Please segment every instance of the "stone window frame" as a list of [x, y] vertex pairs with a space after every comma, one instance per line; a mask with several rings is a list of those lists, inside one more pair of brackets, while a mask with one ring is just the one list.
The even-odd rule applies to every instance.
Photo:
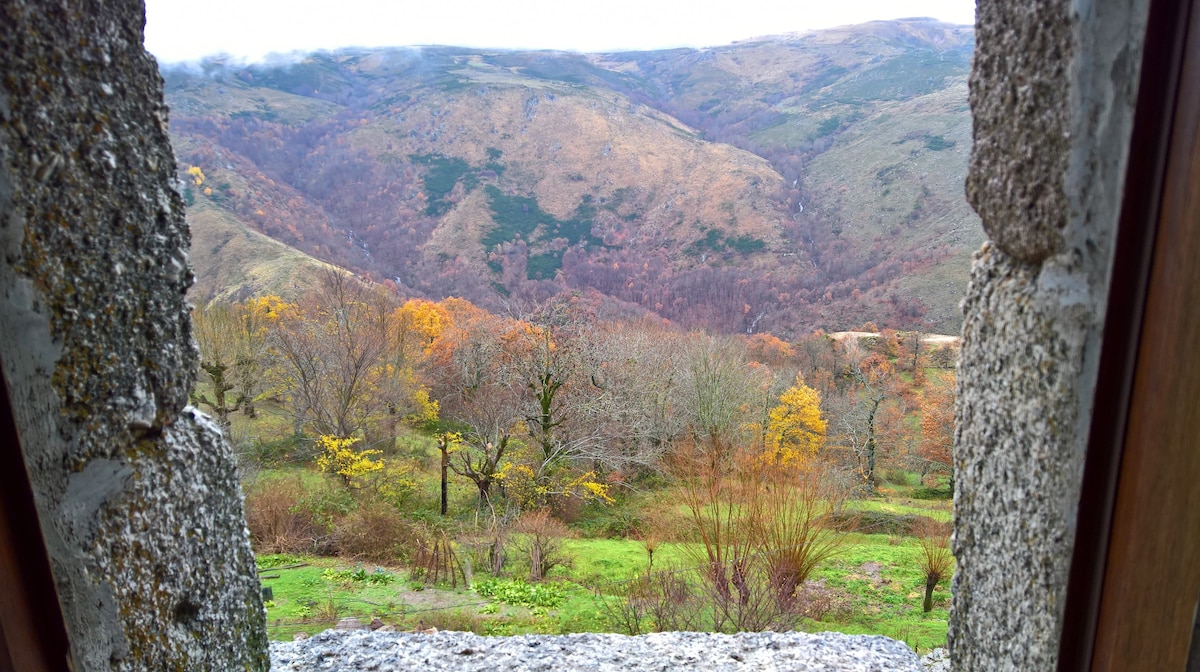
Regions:
[[[1133, 130], [1111, 272], [1103, 337], [1081, 491], [1057, 667], [1059, 672], [1153, 669], [1200, 670], [1200, 511], [1187, 505], [1200, 479], [1200, 439], [1180, 434], [1200, 394], [1200, 360], [1185, 356], [1200, 334], [1195, 302], [1200, 293], [1187, 287], [1200, 281], [1195, 259], [1200, 255], [1200, 208], [1189, 194], [1200, 194], [1200, 2], [1153, 0], [1150, 4]], [[1171, 520], [1161, 512], [1176, 511], [1180, 517]]]

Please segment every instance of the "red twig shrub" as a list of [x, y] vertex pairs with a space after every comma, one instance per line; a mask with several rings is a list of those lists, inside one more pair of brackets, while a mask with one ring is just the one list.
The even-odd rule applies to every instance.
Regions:
[[519, 534], [514, 540], [514, 546], [528, 555], [530, 562], [530, 579], [536, 581], [543, 579], [553, 567], [569, 564], [570, 560], [564, 553], [562, 546], [562, 540], [570, 535], [568, 528], [560, 521], [553, 517], [547, 509], [541, 509], [523, 514], [512, 529]]
[[950, 577], [953, 566], [953, 559], [948, 542], [948, 525], [923, 517], [913, 530], [919, 544], [918, 565], [925, 577], [925, 589], [923, 611], [927, 613], [931, 611], [933, 592], [939, 582]]
[[383, 563], [411, 560], [421, 546], [427, 543], [422, 529], [406, 520], [392, 506], [381, 503], [369, 503], [335, 521], [333, 540], [337, 554], [344, 557]]
[[296, 553], [311, 552], [317, 539], [323, 536], [324, 531], [302, 505], [306, 495], [303, 485], [298, 479], [274, 479], [255, 485], [247, 494], [245, 500], [246, 521], [256, 553]]
[[683, 500], [690, 513], [698, 544], [695, 552], [714, 615], [713, 629], [739, 631], [785, 630], [793, 628], [805, 614], [801, 588], [816, 567], [837, 551], [845, 537], [828, 523], [830, 513], [840, 509], [846, 493], [816, 460], [776, 460], [758, 450], [735, 447], [715, 441], [682, 447], [675, 455], [674, 470], [683, 486]]

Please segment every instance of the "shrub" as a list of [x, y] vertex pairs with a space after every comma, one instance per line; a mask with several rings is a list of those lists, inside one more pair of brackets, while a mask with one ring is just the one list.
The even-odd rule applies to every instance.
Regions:
[[914, 532], [918, 539], [920, 550], [917, 561], [919, 567], [925, 578], [925, 589], [923, 610], [926, 614], [932, 610], [932, 594], [936, 586], [942, 579], [949, 578], [953, 565], [953, 561], [948, 542], [948, 525], [926, 518], [916, 526]]
[[379, 562], [391, 562], [410, 559], [420, 544], [426, 543], [422, 530], [404, 519], [392, 508], [386, 504], [372, 503], [350, 513], [338, 521], [333, 532], [334, 547], [340, 556]]
[[346, 487], [350, 487], [354, 480], [383, 469], [383, 463], [375, 458], [383, 453], [379, 450], [357, 450], [352, 446], [360, 440], [354, 437], [342, 438], [330, 435], [322, 435], [316, 440], [323, 452], [317, 457], [317, 466], [323, 472], [337, 475]]
[[889, 483], [902, 486], [916, 485], [917, 478], [915, 474], [901, 469], [890, 469], [883, 472], [883, 479]]
[[302, 511], [327, 534], [333, 530], [337, 521], [358, 507], [358, 503], [351, 492], [340, 488], [330, 487], [327, 482], [319, 485], [311, 486], [305, 489], [302, 499], [296, 505], [298, 511]]
[[676, 571], [645, 572], [619, 584], [615, 596], [606, 596], [597, 591], [595, 599], [613, 628], [635, 636], [650, 631], [700, 631], [705, 607], [705, 599], [701, 592]]
[[949, 345], [943, 345], [938, 348], [933, 350], [929, 356], [929, 362], [931, 366], [936, 368], [951, 369], [955, 368], [957, 363], [958, 355], [957, 351]]
[[569, 535], [569, 530], [562, 522], [552, 517], [547, 509], [524, 513], [513, 528], [518, 534], [514, 541], [514, 547], [527, 554], [530, 561], [530, 580], [537, 581], [545, 578], [553, 567], [571, 565], [571, 559], [566, 556], [562, 548], [562, 539]]
[[245, 499], [246, 521], [256, 553], [292, 553], [311, 552], [315, 542], [324, 532], [309, 512], [301, 506], [305, 496], [304, 486], [298, 479], [275, 479], [261, 482], [248, 492]]
[[935, 524], [941, 524], [931, 518], [909, 514], [897, 514], [880, 511], [842, 511], [844, 512], [828, 515], [829, 524], [840, 530], [848, 532], [859, 532], [867, 534], [912, 535], [917, 526], [925, 521]]
[[405, 509], [414, 503], [417, 497], [417, 483], [414, 477], [415, 470], [413, 466], [402, 461], [396, 460], [389, 460], [382, 469], [360, 479], [362, 486], [360, 497], [368, 497], [387, 503], [398, 509]]
[[953, 498], [953, 490], [948, 485], [944, 487], [932, 487], [924, 486], [916, 488], [911, 493], [912, 498], [926, 500], [949, 499]]
[[508, 529], [506, 524], [493, 526], [481, 534], [466, 535], [460, 536], [456, 540], [461, 550], [466, 552], [461, 555], [468, 582], [472, 581], [472, 575], [475, 569], [487, 572], [494, 577], [501, 576], [508, 558], [507, 544], [508, 540]]
[[700, 543], [691, 550], [701, 567], [700, 576], [712, 609], [714, 631], [754, 631], [791, 629], [804, 614], [798, 593], [816, 567], [837, 552], [844, 538], [830, 522], [832, 512], [839, 510], [846, 494], [824, 466], [799, 460], [784, 462], [762, 459], [761, 452], [732, 449], [714, 442], [713, 446], [696, 446], [676, 453], [674, 467], [682, 482], [682, 500], [689, 510]]
[[610, 506], [589, 503], [585, 505], [579, 519], [571, 523], [571, 527], [587, 538], [624, 538], [635, 536], [641, 532], [642, 521], [637, 511], [627, 506], [618, 505]]
[[830, 588], [823, 581], [808, 581], [800, 591], [800, 601], [803, 605], [804, 616], [817, 621], [828, 620], [835, 622], [843, 622], [851, 616], [853, 609], [851, 597], [844, 592]]
[[258, 465], [268, 467], [276, 466], [294, 460], [293, 453], [305, 443], [301, 437], [289, 436], [285, 438], [271, 441], [264, 441], [260, 438], [255, 438], [246, 442], [246, 457]]

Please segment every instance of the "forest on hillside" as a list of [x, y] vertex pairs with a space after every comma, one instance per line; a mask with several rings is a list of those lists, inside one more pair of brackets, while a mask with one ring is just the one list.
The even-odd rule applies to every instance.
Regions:
[[[312, 54], [296, 63], [240, 66], [212, 60], [198, 71], [166, 70], [172, 137], [183, 171], [199, 169], [207, 179], [183, 175], [196, 229], [210, 225], [201, 213], [214, 213], [314, 257], [361, 274], [406, 296], [437, 300], [457, 295], [491, 311], [527, 313], [553, 297], [583, 290], [604, 294], [626, 319], [652, 315], [719, 333], [770, 333], [787, 338], [820, 328], [836, 332], [870, 320], [893, 329], [953, 331], [958, 323], [957, 299], [981, 232], [961, 193], [970, 123], [965, 100], [970, 30], [915, 20], [860, 27], [828, 35], [764, 40], [714, 49], [591, 55], [544, 52], [492, 52], [448, 47]], [[200, 273], [197, 300], [275, 293], [294, 299], [290, 286], [263, 287], [256, 272], [220, 282], [204, 272], [231, 233], [194, 253]]]

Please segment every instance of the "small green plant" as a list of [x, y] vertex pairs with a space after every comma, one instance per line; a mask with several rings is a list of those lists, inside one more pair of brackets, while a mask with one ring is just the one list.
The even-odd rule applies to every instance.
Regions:
[[494, 614], [498, 613], [499, 609], [499, 605], [496, 603], [490, 603], [480, 608], [480, 614]]
[[559, 586], [552, 584], [531, 584], [519, 579], [489, 579], [476, 584], [474, 588], [475, 592], [482, 596], [507, 604], [531, 608], [537, 607], [554, 608], [562, 604], [566, 598], [564, 591]]
[[266, 600], [263, 604], [264, 608], [269, 609], [275, 608], [278, 605], [272, 600]]
[[302, 563], [303, 559], [299, 556], [288, 554], [272, 554], [270, 555], [261, 555], [256, 557], [255, 561], [257, 566], [260, 570], [276, 568], [288, 565], [292, 565]]
[[318, 620], [330, 622], [338, 620], [343, 608], [336, 604], [331, 594], [327, 599], [318, 605], [314, 615]]
[[513, 624], [500, 621], [495, 621], [489, 620], [482, 626], [482, 634], [486, 636], [510, 636], [514, 634], [515, 630]]
[[344, 570], [326, 569], [322, 574], [322, 578], [332, 582], [347, 583], [365, 583], [371, 585], [388, 585], [396, 581], [396, 576], [378, 567], [372, 572], [368, 573], [363, 567], [360, 566], [354, 570]]

